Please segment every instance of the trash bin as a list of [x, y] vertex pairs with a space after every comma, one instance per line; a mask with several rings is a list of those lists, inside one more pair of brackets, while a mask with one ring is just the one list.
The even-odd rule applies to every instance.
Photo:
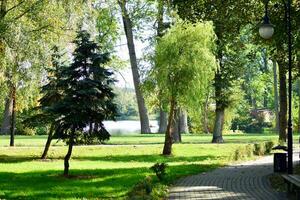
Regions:
[[287, 170], [287, 153], [274, 153], [274, 172], [286, 172]]

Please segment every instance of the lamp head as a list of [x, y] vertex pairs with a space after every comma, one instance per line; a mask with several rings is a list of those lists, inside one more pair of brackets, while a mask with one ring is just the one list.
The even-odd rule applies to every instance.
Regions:
[[259, 33], [261, 37], [265, 39], [269, 39], [273, 36], [274, 32], [274, 25], [270, 23], [269, 17], [266, 15], [265, 14], [263, 21], [264, 22], [260, 25], [259, 29]]

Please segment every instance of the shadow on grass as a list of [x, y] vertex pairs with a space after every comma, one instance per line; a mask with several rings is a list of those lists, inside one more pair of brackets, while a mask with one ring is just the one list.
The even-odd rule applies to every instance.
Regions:
[[167, 157], [160, 155], [117, 155], [115, 156], [83, 156], [85, 157], [77, 156], [73, 156], [72, 158], [73, 160], [86, 161], [86, 160], [91, 161], [100, 161], [121, 162], [149, 162], [153, 163], [160, 162], [169, 162], [167, 163], [174, 162], [191, 162], [204, 161], [209, 159], [212, 160], [220, 159], [222, 157], [218, 156], [215, 156], [211, 155], [187, 157], [179, 156], [174, 157], [172, 156]]
[[12, 156], [4, 155], [0, 155], [0, 163], [16, 163], [27, 162], [39, 159], [39, 157], [37, 156]]
[[[131, 169], [123, 168], [117, 169], [105, 169], [83, 170], [71, 170], [71, 175], [76, 176], [91, 177], [93, 178], [70, 178], [72, 179], [61, 177], [62, 171], [57, 171], [53, 170], [49, 171], [40, 171], [21, 173], [16, 173], [0, 172], [0, 199], [56, 199], [85, 198], [92, 199], [90, 198], [111, 199], [123, 199], [128, 191], [138, 182], [152, 172], [147, 168], [133, 168]], [[168, 173], [167, 182], [170, 183], [182, 176], [198, 173], [212, 169], [217, 168], [219, 165], [180, 165], [176, 166], [169, 166]]]
[[[71, 158], [72, 160], [85, 161], [95, 161], [118, 162], [147, 162], [151, 163], [164, 162], [170, 163], [175, 162], [198, 162], [208, 160], [218, 160], [223, 158], [220, 156], [215, 156], [211, 155], [187, 157], [180, 156], [180, 157], [176, 156], [176, 157], [171, 156], [167, 157], [160, 155], [155, 155], [151, 154], [153, 155], [126, 155], [104, 156], [72, 156]], [[60, 160], [64, 158], [64, 156], [50, 157], [48, 159], [42, 160], [37, 156], [26, 156], [28, 157], [20, 156], [14, 156], [0, 155], [0, 163], [17, 163], [34, 161], [41, 162], [50, 162]]]

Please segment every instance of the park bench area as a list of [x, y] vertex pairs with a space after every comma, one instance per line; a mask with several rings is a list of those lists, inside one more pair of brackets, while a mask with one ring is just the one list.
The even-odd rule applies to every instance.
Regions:
[[296, 194], [296, 198], [297, 200], [300, 199], [299, 190], [300, 192], [300, 176], [298, 175], [285, 175], [287, 174], [283, 175], [282, 176], [284, 180], [287, 185], [287, 193], [288, 195], [292, 193], [293, 192], [297, 193]]

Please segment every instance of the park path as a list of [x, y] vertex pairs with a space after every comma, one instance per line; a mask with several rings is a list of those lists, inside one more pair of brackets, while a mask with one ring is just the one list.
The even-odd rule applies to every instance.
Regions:
[[[170, 200], [180, 200], [178, 199], [187, 200], [215, 200], [219, 199], [230, 200], [248, 199], [259, 200], [280, 200], [287, 199], [285, 194], [274, 191], [271, 187], [268, 177], [273, 171], [273, 156], [267, 156], [256, 160], [232, 165], [209, 172], [182, 178], [175, 183], [174, 187], [170, 188]], [[298, 153], [294, 155], [294, 161], [299, 161]]]

